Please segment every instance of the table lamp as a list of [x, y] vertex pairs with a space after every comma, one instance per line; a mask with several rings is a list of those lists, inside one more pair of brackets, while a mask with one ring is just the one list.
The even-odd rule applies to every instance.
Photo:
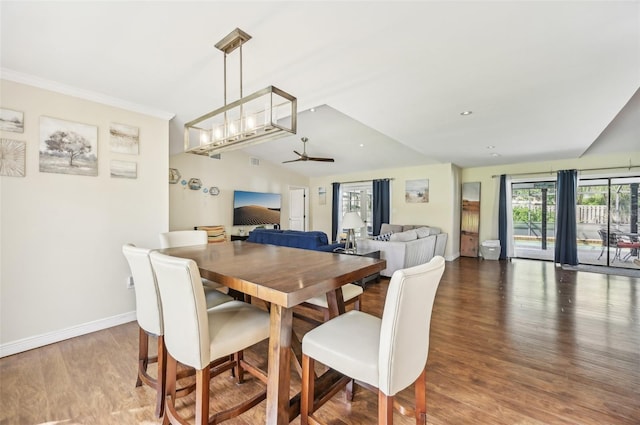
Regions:
[[355, 237], [355, 233], [354, 229], [361, 228], [365, 226], [365, 224], [357, 212], [347, 212], [343, 217], [342, 224], [342, 228], [347, 230], [347, 234], [345, 246], [345, 252], [351, 253], [355, 253], [357, 249]]

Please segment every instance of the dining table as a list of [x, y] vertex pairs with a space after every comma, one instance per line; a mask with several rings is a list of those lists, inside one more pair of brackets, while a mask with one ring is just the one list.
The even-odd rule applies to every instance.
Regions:
[[345, 309], [341, 286], [380, 272], [386, 267], [386, 261], [382, 259], [254, 243], [243, 240], [202, 245], [160, 249], [159, 252], [176, 257], [192, 259], [197, 265], [202, 277], [222, 284], [233, 290], [264, 301], [270, 306], [270, 332], [268, 354], [268, 370], [266, 412], [266, 424], [271, 425], [287, 424], [300, 414], [300, 393], [290, 398], [291, 351], [300, 356], [301, 349], [299, 341], [293, 332], [293, 308], [308, 299], [326, 293], [331, 318], [343, 313]]

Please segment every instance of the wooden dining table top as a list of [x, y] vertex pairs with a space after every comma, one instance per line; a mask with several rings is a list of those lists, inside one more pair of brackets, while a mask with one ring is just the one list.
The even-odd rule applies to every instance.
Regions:
[[197, 263], [202, 277], [209, 279], [241, 292], [284, 307], [292, 307], [310, 298], [376, 273], [386, 267], [385, 260], [349, 255], [254, 243], [242, 241], [160, 249], [159, 252], [173, 256], [192, 259]]

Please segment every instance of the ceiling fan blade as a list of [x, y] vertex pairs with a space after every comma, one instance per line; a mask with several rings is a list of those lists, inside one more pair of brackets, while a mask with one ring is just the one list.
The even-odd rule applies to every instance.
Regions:
[[281, 162], [284, 163], [288, 163], [300, 161], [304, 161], [306, 159], [300, 158], [297, 159], [285, 161]]
[[305, 156], [304, 155], [300, 153], [295, 150], [293, 150], [294, 153], [301, 157]]
[[334, 162], [336, 161], [332, 158], [313, 157], [308, 157], [308, 160], [314, 161], [325, 162]]

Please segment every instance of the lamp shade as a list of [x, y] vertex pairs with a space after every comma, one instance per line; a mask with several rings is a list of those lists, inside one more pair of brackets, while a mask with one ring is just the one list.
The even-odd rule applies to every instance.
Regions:
[[342, 225], [342, 229], [356, 229], [361, 228], [365, 226], [365, 224], [357, 212], [348, 212], [343, 216]]

